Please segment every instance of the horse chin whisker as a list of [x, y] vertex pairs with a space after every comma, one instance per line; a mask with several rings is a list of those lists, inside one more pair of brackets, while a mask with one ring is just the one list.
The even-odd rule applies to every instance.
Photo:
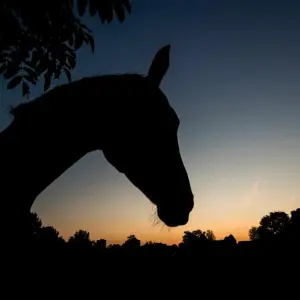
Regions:
[[161, 220], [159, 218], [157, 214], [157, 212], [155, 208], [153, 208], [153, 211], [149, 218], [150, 223], [151, 222], [153, 227], [155, 227], [163, 224]]
[[167, 228], [169, 232], [171, 228], [162, 222], [159, 218], [157, 214], [157, 210], [156, 207], [153, 207], [153, 212], [150, 216], [149, 219], [151, 223], [152, 221], [152, 226], [154, 227], [159, 226], [161, 230], [161, 231], [165, 228]]

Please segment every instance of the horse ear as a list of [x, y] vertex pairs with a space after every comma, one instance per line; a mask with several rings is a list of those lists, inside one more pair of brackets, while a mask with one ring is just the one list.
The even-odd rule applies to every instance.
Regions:
[[163, 77], [167, 71], [169, 67], [169, 61], [170, 45], [167, 45], [158, 50], [152, 62], [148, 71], [148, 78], [152, 80], [155, 84], [155, 85], [159, 86], [161, 82]]

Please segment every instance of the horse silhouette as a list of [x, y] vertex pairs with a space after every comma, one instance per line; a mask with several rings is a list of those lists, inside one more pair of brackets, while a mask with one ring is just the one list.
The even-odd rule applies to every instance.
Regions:
[[177, 136], [179, 119], [159, 86], [169, 66], [170, 45], [166, 45], [157, 52], [151, 64], [147, 75], [133, 74], [116, 74], [84, 78], [52, 89], [34, 100], [19, 105], [10, 111], [14, 118], [10, 125], [0, 133], [0, 165], [2, 177], [0, 181], [2, 222], [7, 214], [13, 213], [16, 224], [20, 225], [29, 212], [37, 196], [64, 172], [86, 154], [96, 150], [102, 150], [107, 161], [128, 178], [157, 208], [157, 214], [161, 221], [168, 226], [173, 227], [186, 224], [194, 204], [192, 192], [188, 176], [181, 157]]

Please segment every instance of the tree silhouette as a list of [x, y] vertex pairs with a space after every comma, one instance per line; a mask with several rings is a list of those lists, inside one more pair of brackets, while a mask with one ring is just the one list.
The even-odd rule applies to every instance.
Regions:
[[290, 219], [287, 213], [280, 211], [274, 211], [276, 212], [272, 212], [269, 214], [264, 216], [261, 220], [257, 229], [257, 234], [259, 239], [264, 239], [264, 240], [272, 238], [281, 236], [287, 232], [289, 228], [290, 224]]
[[291, 234], [293, 239], [299, 241], [300, 241], [300, 208], [296, 208], [298, 209], [291, 211], [291, 216], [290, 220], [291, 224]]
[[270, 239], [274, 239], [279, 238], [286, 237], [291, 235], [291, 233], [297, 225], [292, 224], [297, 224], [299, 216], [299, 209], [295, 209], [297, 210], [291, 212], [291, 219], [287, 213], [280, 211], [276, 211], [272, 212], [265, 216], [261, 219], [258, 227], [252, 226], [248, 233], [249, 238], [251, 241], [258, 240], [262, 240], [266, 241]]
[[69, 238], [68, 243], [75, 245], [82, 246], [92, 246], [92, 242], [90, 238], [90, 233], [87, 231], [83, 230], [79, 230], [75, 232], [74, 235]]
[[37, 213], [33, 212], [30, 212], [29, 219], [30, 233], [32, 236], [36, 236], [38, 232], [42, 226], [42, 222], [40, 218], [38, 217]]
[[174, 246], [168, 246], [167, 244], [161, 243], [151, 242], [151, 241], [146, 243], [142, 246], [143, 248], [143, 252], [148, 256], [165, 256], [169, 254], [170, 252], [171, 256], [177, 249], [177, 245], [176, 247], [175, 245], [176, 249], [174, 249]]
[[107, 248], [109, 253], [114, 254], [120, 254], [122, 251], [122, 246], [118, 244], [109, 244]]
[[189, 231], [184, 231], [183, 240], [183, 242], [191, 241], [195, 240], [204, 239], [205, 235], [205, 233], [201, 230], [197, 229], [199, 230]]
[[[84, 230], [78, 230], [69, 239], [67, 244], [57, 230], [52, 226], [42, 226], [42, 222], [37, 213], [30, 212], [30, 232], [33, 243], [29, 245], [37, 248], [39, 253], [42, 250], [44, 254], [49, 254], [56, 258], [61, 262], [73, 256], [71, 254], [81, 255], [80, 262], [86, 264], [91, 263], [94, 265], [107, 259], [146, 258], [154, 258], [163, 259], [171, 258], [178, 259], [190, 257], [196, 261], [201, 261], [203, 256], [208, 257], [246, 257], [259, 257], [264, 254], [267, 260], [271, 252], [272, 253], [286, 258], [286, 254], [293, 259], [299, 255], [300, 243], [300, 207], [290, 212], [290, 216], [284, 212], [278, 211], [272, 212], [264, 216], [257, 227], [252, 226], [248, 232], [250, 240], [238, 243], [232, 234], [228, 235], [222, 240], [216, 241], [215, 236], [212, 230], [203, 231], [199, 229], [192, 231], [184, 231], [182, 242], [178, 245], [170, 245], [150, 241], [141, 246], [141, 241], [133, 234], [129, 235], [123, 244], [111, 244], [106, 247], [106, 239], [100, 239], [92, 242], [89, 232]], [[13, 245], [23, 245], [23, 239], [17, 241], [22, 242]]]
[[207, 240], [212, 241], [216, 240], [216, 237], [213, 231], [212, 230], [208, 230], [205, 232], [205, 236], [207, 237]]
[[234, 245], [236, 244], [236, 240], [235, 237], [231, 234], [229, 235], [224, 238], [224, 241], [229, 244]]
[[259, 239], [258, 228], [259, 227], [253, 226], [249, 229], [248, 233], [249, 239], [252, 241], [257, 240]]
[[137, 239], [135, 235], [130, 235], [126, 238], [128, 239], [124, 242], [123, 246], [127, 248], [136, 248], [140, 247], [140, 243], [141, 243], [139, 239]]
[[[23, 97], [28, 97], [30, 93], [30, 89], [29, 84], [36, 85], [40, 77], [44, 76], [44, 91], [48, 90], [53, 79], [59, 79], [63, 72], [71, 82], [71, 71], [76, 67], [76, 51], [86, 44], [90, 45], [92, 52], [94, 52], [94, 40], [91, 31], [86, 25], [81, 22], [80, 17], [87, 13], [91, 16], [98, 15], [102, 23], [109, 23], [116, 17], [120, 22], [124, 21], [126, 12], [131, 13], [131, 4], [129, 0], [80, 0], [40, 1], [30, 0], [26, 1], [20, 0], [13, 1], [3, 0], [0, 5], [0, 75], [2, 74], [5, 79], [10, 80], [7, 85], [7, 89], [12, 89], [21, 84]], [[78, 16], [76, 13], [77, 8]]]
[[100, 239], [93, 242], [93, 247], [99, 250], [102, 250], [106, 248], [107, 241], [104, 239]]
[[182, 238], [182, 242], [183, 246], [188, 248], [191, 249], [195, 249], [201, 244], [207, 240], [207, 238], [204, 231], [197, 229], [199, 230], [189, 231], [184, 231], [184, 234]]
[[63, 239], [59, 236], [59, 232], [52, 226], [44, 226], [40, 228], [37, 233], [37, 238], [39, 242], [47, 244], [54, 244], [59, 242], [63, 242]]

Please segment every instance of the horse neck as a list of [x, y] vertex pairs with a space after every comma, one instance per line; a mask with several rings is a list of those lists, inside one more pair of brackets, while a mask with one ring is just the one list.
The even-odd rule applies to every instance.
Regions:
[[[87, 153], [96, 149], [90, 142], [90, 137], [81, 115], [76, 115], [80, 110], [75, 107], [73, 112], [70, 108], [68, 114], [63, 115], [62, 111], [65, 103], [60, 103], [60, 107], [50, 104], [47, 101], [52, 99], [41, 99], [40, 107], [47, 106], [47, 109], [39, 111], [40, 115], [32, 113], [22, 118], [16, 118], [4, 131], [0, 133], [0, 166], [1, 174], [0, 185], [1, 211], [10, 210], [17, 211], [21, 214], [30, 210], [37, 196], [70, 167]], [[53, 103], [57, 100], [52, 98]]]
[[[119, 122], [119, 115], [125, 114], [130, 109], [127, 105], [128, 98], [122, 94], [122, 89], [115, 87], [129, 86], [142, 77], [138, 75], [128, 76], [107, 76], [83, 79], [61, 87], [56, 88], [40, 97], [24, 108], [28, 111], [21, 117], [17, 117], [0, 135], [0, 170], [2, 175], [0, 181], [0, 210], [11, 209], [22, 211], [29, 211], [37, 196], [62, 174], [87, 153], [101, 148], [102, 131], [111, 136], [110, 128]], [[96, 118], [97, 125], [91, 123]]]

